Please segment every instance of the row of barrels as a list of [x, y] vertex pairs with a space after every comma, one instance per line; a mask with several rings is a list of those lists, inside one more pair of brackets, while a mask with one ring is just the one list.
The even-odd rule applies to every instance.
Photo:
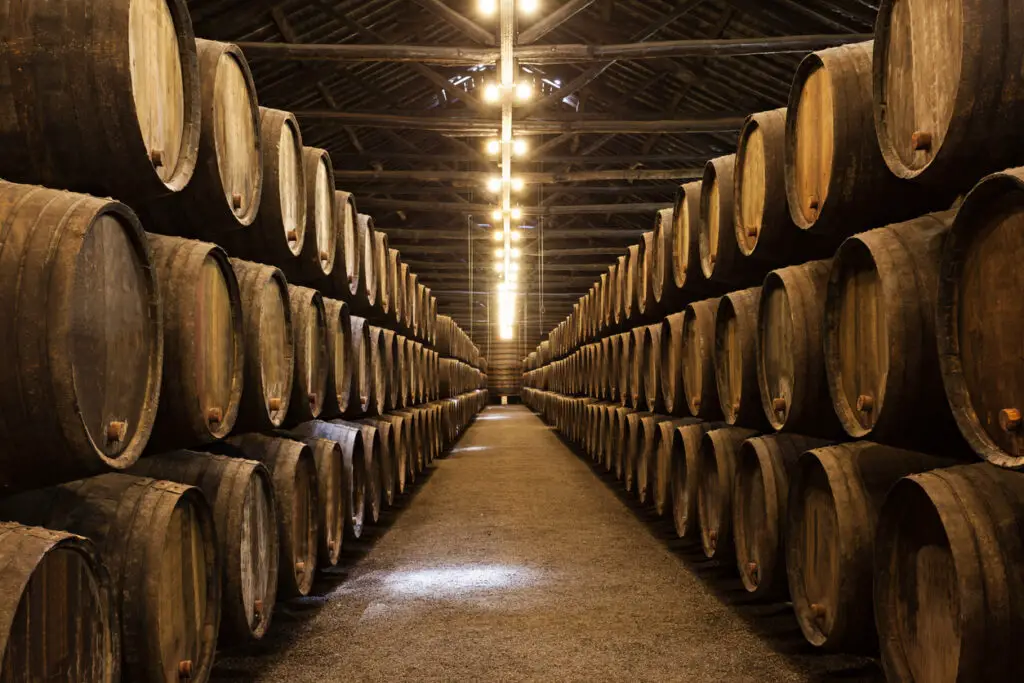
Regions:
[[[259, 106], [252, 77], [243, 53], [235, 44], [195, 39], [184, 0], [126, 0], [113, 5], [106, 0], [84, 0], [71, 11], [43, 0], [30, 0], [0, 28], [0, 71], [13, 74], [7, 93], [14, 115], [0, 120], [0, 177], [10, 181], [116, 198], [134, 209], [150, 232], [216, 242], [233, 257], [276, 265], [292, 283], [313, 288], [348, 304], [352, 312], [424, 343], [437, 342], [437, 301], [366, 214], [359, 214], [352, 193], [335, 190], [333, 165], [327, 150], [304, 146], [298, 123], [292, 113]], [[449, 338], [457, 338], [466, 363], [478, 360], [478, 350], [449, 329]]]
[[887, 0], [879, 11], [875, 40], [810, 53], [795, 71], [787, 107], [749, 115], [738, 136], [736, 153], [708, 160], [702, 179], [680, 186], [673, 207], [657, 213], [652, 230], [613, 263], [527, 362], [539, 367], [586, 341], [652, 321], [693, 301], [756, 285], [772, 269], [826, 257], [849, 235], [947, 208], [986, 174], [1024, 163], [1024, 143], [1014, 140], [1010, 114], [1024, 104], [1024, 79], [1008, 72], [1001, 59], [1013, 59], [1021, 50], [1018, 37], [1000, 32], [1007, 9], [997, 0], [980, 0], [971, 6], [983, 20], [973, 21], [938, 0], [922, 0], [913, 13], [894, 0]]
[[1024, 464], [1024, 421], [1020, 402], [1024, 392], [1020, 335], [1015, 321], [1023, 309], [1011, 292], [1024, 286], [1015, 258], [1024, 244], [1015, 229], [1024, 213], [1024, 169], [1012, 169], [983, 178], [956, 210], [930, 214], [847, 237], [833, 257], [770, 271], [759, 286], [695, 301], [659, 321], [586, 343], [566, 356], [523, 374], [526, 385], [617, 401], [623, 405], [698, 417], [756, 429], [771, 428], [829, 438], [842, 434], [910, 448], [942, 447], [946, 453], [971, 450], [996, 465], [1016, 468]]
[[1020, 532], [1024, 524], [1024, 474], [981, 463], [963, 465], [943, 458], [866, 441], [842, 443], [790, 433], [760, 435], [758, 431], [695, 418], [675, 418], [589, 398], [577, 398], [526, 388], [523, 399], [591, 459], [597, 471], [616, 481], [683, 539], [722, 567], [733, 567], [750, 596], [767, 601], [790, 601], [799, 627], [809, 643], [829, 652], [880, 653], [888, 681], [1001, 681], [1019, 679], [1024, 669], [1012, 646], [1012, 627], [1020, 618], [1024, 581]]
[[459, 360], [484, 371], [487, 369], [487, 359], [482, 356], [479, 350], [466, 333], [451, 317], [444, 315], [438, 315], [436, 323], [436, 339], [433, 346], [442, 356]]
[[[348, 303], [290, 283], [278, 268], [232, 258], [213, 243], [146, 233], [133, 211], [118, 201], [0, 181], [0, 308], [5, 313], [7, 357], [0, 371], [9, 388], [0, 404], [8, 417], [0, 427], [1, 490], [5, 493], [130, 467], [147, 447], [152, 451], [186, 448], [220, 439], [232, 432], [265, 430], [318, 418], [378, 414], [440, 397], [440, 356], [427, 345], [349, 313]], [[484, 386], [483, 376], [460, 360], [444, 374], [462, 373], [464, 391]]]
[[61, 680], [106, 683], [124, 680], [158, 683], [208, 680], [217, 647], [255, 642], [268, 633], [277, 601], [310, 594], [318, 570], [339, 564], [347, 544], [362, 538], [454, 442], [487, 401], [484, 390], [357, 421], [309, 421], [284, 431], [236, 436], [203, 452], [182, 450], [144, 457], [125, 473], [112, 473], [0, 499], [0, 582], [5, 588], [0, 599], [0, 641], [4, 644], [0, 675], [5, 681]]

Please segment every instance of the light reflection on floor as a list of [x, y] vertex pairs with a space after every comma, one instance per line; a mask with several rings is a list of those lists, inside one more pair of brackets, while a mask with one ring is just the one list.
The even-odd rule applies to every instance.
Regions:
[[523, 566], [503, 564], [463, 564], [371, 572], [340, 588], [337, 592], [377, 593], [381, 598], [424, 598], [434, 600], [465, 600], [500, 593], [505, 594], [540, 584], [540, 572]]
[[455, 448], [450, 451], [451, 453], [468, 452], [480, 451], [489, 450], [489, 447], [485, 446], [469, 446], [465, 447], [459, 447]]

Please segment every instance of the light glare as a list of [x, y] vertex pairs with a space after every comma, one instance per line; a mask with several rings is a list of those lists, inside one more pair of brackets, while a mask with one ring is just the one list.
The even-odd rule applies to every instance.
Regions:
[[519, 0], [518, 5], [522, 12], [527, 15], [532, 15], [539, 9], [539, 0]]
[[511, 218], [514, 220], [520, 220], [522, 217], [522, 210], [518, 207], [514, 207], [511, 211]]
[[532, 95], [532, 87], [529, 83], [524, 81], [517, 84], [516, 87], [516, 96], [521, 101], [525, 101], [530, 99]]
[[512, 241], [518, 241], [521, 237], [521, 232], [517, 230], [513, 230], [512, 232], [511, 230], [511, 237]]
[[520, 192], [524, 189], [525, 185], [524, 180], [518, 177], [511, 180], [511, 189], [516, 192]]
[[493, 239], [495, 242], [503, 240], [504, 235], [502, 230], [496, 230], [492, 233]]
[[513, 154], [516, 156], [523, 156], [527, 154], [528, 148], [526, 141], [521, 139], [517, 139], [513, 141]]
[[500, 177], [494, 176], [488, 179], [487, 184], [487, 188], [490, 192], [495, 193], [499, 192], [501, 190], [502, 182]]
[[492, 83], [490, 83], [485, 86], [483, 95], [486, 102], [497, 102], [500, 98], [500, 91], [497, 85]]
[[478, 0], [478, 10], [485, 15], [493, 15], [497, 10], [497, 4], [496, 0]]
[[501, 210], [499, 209], [495, 209], [492, 213], [492, 218], [495, 220], [501, 220], [503, 215]]
[[504, 250], [503, 248], [499, 248], [495, 250], [495, 256], [498, 258], [503, 258], [504, 254]]
[[500, 141], [496, 139], [492, 139], [487, 142], [486, 148], [487, 154], [494, 156], [500, 154]]

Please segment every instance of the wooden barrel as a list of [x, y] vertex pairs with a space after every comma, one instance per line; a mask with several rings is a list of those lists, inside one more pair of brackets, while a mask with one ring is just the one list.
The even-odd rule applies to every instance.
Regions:
[[947, 399], [962, 435], [977, 454], [996, 465], [1015, 468], [1024, 465], [1024, 429], [1021, 424], [1024, 371], [1021, 362], [1021, 339], [1016, 322], [1019, 308], [1012, 293], [1018, 292], [1024, 284], [1024, 274], [1015, 255], [1020, 253], [1021, 237], [1017, 227], [1024, 212], [1024, 169], [1014, 169], [987, 177], [966, 198], [947, 237], [938, 280], [936, 332], [939, 361]]
[[677, 428], [673, 435], [671, 458], [671, 486], [673, 506], [673, 523], [678, 537], [696, 541], [700, 535], [698, 508], [700, 473], [700, 452], [703, 437], [706, 431], [727, 426], [723, 423], [701, 422], [692, 424], [686, 424]]
[[393, 248], [389, 248], [388, 253], [388, 286], [391, 293], [391, 312], [389, 319], [394, 325], [395, 329], [399, 329], [404, 315], [404, 310], [406, 305], [405, 298], [405, 289], [399, 283], [401, 260], [401, 256], [398, 250]]
[[670, 264], [673, 244], [673, 225], [674, 219], [673, 208], [659, 210], [655, 215], [652, 251], [648, 255], [648, 259], [651, 266], [649, 272], [651, 280], [651, 292], [656, 303], [663, 309], [667, 309], [670, 302], [677, 294]]
[[308, 595], [312, 587], [319, 559], [318, 548], [320, 529], [320, 506], [316, 463], [311, 448], [300, 441], [257, 434], [248, 434], [229, 438], [227, 443], [249, 458], [263, 463], [270, 472], [274, 487], [275, 514], [279, 538], [279, 577], [278, 589], [281, 597], [288, 598]]
[[873, 51], [874, 123], [881, 152], [893, 174], [939, 190], [962, 193], [984, 174], [1020, 164], [1024, 156], [1024, 149], [1014, 124], [1024, 113], [1024, 77], [1016, 66], [1024, 60], [1024, 42], [1013, 32], [1004, 32], [1003, 27], [1014, 25], [1017, 19], [1013, 5], [987, 0], [968, 0], [951, 5], [935, 1], [895, 2], [880, 2]]
[[397, 411], [393, 414], [403, 417], [405, 421], [406, 437], [406, 458], [407, 462], [406, 479], [409, 485], [415, 482], [419, 473], [422, 469], [423, 455], [423, 447], [419, 413], [413, 408]]
[[337, 441], [328, 438], [310, 437], [300, 437], [298, 440], [306, 444], [312, 452], [316, 466], [317, 480], [317, 504], [318, 522], [317, 555], [319, 565], [323, 567], [335, 567], [340, 559], [343, 543], [346, 514], [344, 460], [342, 450]]
[[727, 561], [734, 557], [734, 547], [732, 525], [733, 490], [739, 450], [742, 442], [757, 435], [756, 431], [738, 427], [724, 427], [706, 432], [703, 436], [699, 453], [698, 500], [697, 506], [702, 548], [706, 558]]
[[828, 441], [791, 434], [776, 434], [746, 439], [740, 446], [736, 464], [732, 524], [738, 570], [745, 589], [758, 598], [783, 600], [788, 599], [785, 557], [785, 533], [791, 475], [801, 454], [808, 450], [828, 445]]
[[822, 348], [822, 323], [827, 282], [831, 260], [822, 260], [772, 271], [764, 281], [758, 315], [758, 352], [757, 371], [763, 409], [772, 427], [778, 431], [789, 431], [828, 438], [840, 434], [840, 428], [829, 398]]
[[636, 413], [633, 409], [619, 406], [613, 413], [605, 443], [604, 470], [613, 474], [617, 480], [623, 480], [628, 457], [625, 453], [629, 431], [628, 426], [629, 415]]
[[417, 326], [417, 337], [426, 343], [429, 322], [427, 312], [427, 303], [426, 286], [419, 282], [416, 287], [416, 303], [418, 311], [419, 322]]
[[831, 238], [839, 238], [870, 228], [919, 215], [938, 204], [949, 204], [945, 197], [930, 197], [925, 189], [895, 177], [886, 166], [874, 134], [871, 86], [872, 60], [872, 41], [831, 48], [809, 54], [801, 62], [794, 77], [788, 105], [786, 128], [786, 188], [791, 217], [798, 227]]
[[409, 439], [408, 430], [411, 425], [406, 416], [397, 414], [387, 414], [374, 419], [380, 422], [390, 424], [390, 454], [393, 488], [393, 495], [389, 505], [393, 504], [394, 498], [407, 492], [408, 488], [407, 475], [409, 451]]
[[734, 223], [736, 211], [734, 192], [734, 174], [736, 155], [731, 154], [709, 160], [705, 166], [700, 199], [700, 222], [698, 237], [701, 271], [705, 278], [715, 283], [731, 287], [748, 286], [761, 280], [765, 271], [764, 265], [756, 259], [745, 257], [738, 243]]
[[800, 229], [794, 224], [787, 201], [785, 181], [786, 120], [787, 108], [783, 108], [751, 114], [746, 119], [739, 135], [734, 176], [735, 216], [734, 220], [735, 238], [742, 255], [778, 266], [788, 265], [831, 254], [836, 245], [836, 240], [814, 235]]
[[721, 417], [718, 397], [714, 363], [715, 315], [720, 299], [707, 299], [689, 304], [684, 311], [682, 326], [681, 372], [684, 398], [691, 415], [704, 419], [715, 419]]
[[[404, 369], [404, 362], [400, 362], [397, 335], [392, 331], [384, 328], [382, 331], [386, 353], [385, 357], [386, 365], [386, 371], [385, 384], [387, 388], [385, 399], [386, 409], [393, 410], [399, 407], [400, 400], [401, 386], [405, 379], [400, 373], [400, 368]], [[439, 384], [440, 378], [436, 377], [432, 357], [431, 362], [431, 374], [435, 379], [435, 383]]]
[[670, 418], [660, 415], [653, 414], [642, 417], [640, 421], [642, 440], [642, 445], [638, 453], [636, 467], [636, 480], [637, 498], [641, 504], [646, 505], [652, 503], [653, 479], [660, 434], [659, 423]]
[[637, 467], [643, 446], [643, 438], [641, 420], [652, 414], [644, 412], [633, 411], [629, 409], [622, 409], [628, 411], [625, 415], [626, 420], [625, 431], [622, 437], [622, 444], [619, 450], [622, 462], [623, 475], [622, 479], [625, 491], [632, 493], [637, 491]]
[[370, 392], [372, 397], [368, 412], [375, 414], [383, 414], [386, 409], [389, 391], [390, 367], [389, 349], [384, 337], [382, 328], [369, 324], [370, 376], [371, 388]]
[[201, 115], [196, 44], [185, 0], [133, 0], [114, 4], [80, 3], [74, 6], [37, 1], [22, 3], [0, 24], [0, 69], [5, 75], [6, 114], [0, 122], [0, 177], [120, 198], [133, 203], [180, 191], [192, 178], [196, 165]]
[[[359, 240], [362, 247], [362, 277], [365, 290], [365, 303], [367, 307], [365, 312], [369, 317], [371, 310], [375, 312], [379, 311], [380, 302], [378, 298], [379, 287], [376, 251], [377, 251], [376, 234], [373, 218], [365, 214], [357, 214], [357, 227], [359, 234]], [[415, 293], [415, 285], [411, 290]], [[418, 317], [416, 323], [418, 330]]]
[[361, 425], [337, 420], [330, 422], [315, 420], [297, 426], [290, 431], [299, 438], [313, 437], [335, 441], [342, 450], [342, 496], [345, 512], [345, 533], [348, 538], [359, 539], [363, 532], [366, 500], [366, 481], [364, 477], [366, 468]]
[[322, 406], [321, 415], [327, 418], [339, 417], [348, 411], [352, 395], [354, 362], [353, 357], [352, 328], [348, 306], [344, 301], [323, 297], [325, 311], [327, 351], [327, 389]]
[[34, 526], [70, 531], [93, 540], [110, 574], [120, 616], [123, 680], [159, 683], [179, 680], [181, 672], [188, 672], [195, 680], [206, 681], [212, 667], [221, 615], [221, 567], [211, 510], [199, 488], [169, 482], [117, 473], [104, 475], [6, 498], [0, 504], [0, 518]]
[[663, 323], [659, 322], [645, 327], [645, 345], [642, 371], [644, 375], [643, 388], [643, 402], [649, 412], [663, 412], [665, 406], [661, 384], [662, 372], [661, 366], [662, 358], [662, 351], [661, 346], [663, 333], [662, 331]]
[[671, 260], [674, 283], [677, 290], [685, 297], [699, 296], [706, 292], [713, 292], [717, 287], [708, 283], [702, 271], [699, 238], [701, 215], [701, 181], [694, 181], [680, 186], [676, 193], [673, 211], [673, 242]]
[[381, 320], [389, 319], [392, 314], [392, 304], [393, 294], [388, 266], [390, 246], [387, 234], [382, 231], [376, 231], [374, 235], [375, 242], [374, 253], [374, 267], [377, 274], [377, 299], [380, 311]]
[[641, 406], [645, 390], [644, 383], [646, 379], [645, 366], [648, 336], [646, 327], [638, 326], [631, 330], [632, 342], [628, 359], [630, 376], [629, 381], [629, 396], [627, 405], [637, 408]]
[[418, 323], [418, 315], [415, 304], [415, 295], [418, 276], [410, 270], [406, 269], [406, 276], [405, 285], [406, 289], [405, 293], [409, 318], [407, 322], [407, 326], [410, 336], [415, 337]]
[[637, 296], [637, 314], [648, 319], [657, 313], [656, 303], [653, 292], [653, 278], [651, 271], [654, 267], [654, 261], [658, 257], [653, 230], [642, 233], [642, 244], [637, 285], [638, 289]]
[[607, 328], [621, 329], [626, 320], [625, 312], [626, 288], [626, 277], [628, 265], [628, 253], [617, 257], [614, 273], [609, 269], [608, 289], [604, 293], [609, 299], [607, 303], [608, 316], [602, 316], [598, 332]]
[[303, 146], [301, 159], [304, 167], [305, 187], [304, 197], [306, 208], [306, 238], [297, 259], [289, 259], [281, 265], [289, 280], [313, 287], [325, 288], [332, 275], [337, 257], [337, 226], [340, 220], [335, 213], [339, 208], [335, 198], [333, 165], [329, 153], [323, 149]]
[[715, 316], [714, 347], [714, 368], [719, 404], [725, 423], [764, 430], [768, 425], [761, 402], [757, 371], [757, 320], [761, 294], [761, 286], [729, 293], [720, 298]]
[[335, 202], [335, 215], [338, 222], [336, 226], [336, 245], [337, 253], [335, 258], [334, 279], [336, 296], [346, 301], [350, 306], [354, 306], [360, 299], [360, 292], [365, 291], [362, 281], [362, 247], [356, 219], [358, 213], [354, 196], [349, 192], [338, 190], [334, 192]]
[[279, 549], [278, 529], [276, 524], [274, 486], [268, 470], [259, 462], [241, 458], [186, 451], [175, 451], [141, 459], [132, 469], [131, 473], [199, 487], [211, 505], [222, 568], [222, 615], [219, 637], [219, 644], [242, 643], [261, 639], [269, 629], [277, 597]]
[[619, 277], [623, 304], [623, 325], [634, 321], [639, 312], [638, 302], [640, 286], [642, 250], [642, 244], [632, 244], [627, 249], [625, 279], [620, 273]]
[[610, 435], [614, 434], [613, 422], [616, 418], [616, 411], [620, 406], [613, 404], [604, 404], [598, 418], [595, 449], [592, 459], [598, 467], [604, 468], [606, 459], [608, 457], [609, 441]]
[[407, 346], [409, 342], [405, 336], [400, 334], [395, 334], [395, 351], [394, 360], [395, 364], [397, 396], [397, 408], [403, 408], [411, 404], [410, 393], [410, 386], [408, 362], [408, 351]]
[[114, 201], [0, 181], [0, 316], [4, 320], [3, 347], [9, 356], [0, 373], [5, 390], [0, 401], [0, 490], [12, 491], [128, 467], [138, 458], [150, 436], [160, 391], [163, 356], [162, 318], [157, 280], [146, 239], [136, 216], [125, 206]]
[[160, 401], [149, 449], [154, 450], [196, 445], [222, 438], [232, 430], [237, 416], [242, 389], [243, 371], [242, 314], [238, 284], [225, 252], [214, 244], [148, 234], [153, 264], [162, 294], [164, 333], [164, 367]]
[[267, 430], [279, 427], [287, 415], [291, 399], [295, 360], [294, 353], [292, 319], [287, 281], [277, 268], [230, 258], [241, 292], [244, 347], [244, 381], [236, 428], [241, 431]]
[[366, 512], [371, 522], [375, 524], [379, 521], [382, 508], [384, 467], [381, 440], [378, 430], [372, 423], [364, 420], [356, 423], [348, 423], [354, 426], [358, 426], [362, 431], [363, 455], [364, 470], [362, 474], [365, 485]]
[[253, 79], [243, 53], [235, 44], [200, 39], [196, 39], [201, 97], [201, 130], [194, 176], [181, 191], [158, 199], [141, 207], [146, 226], [154, 232], [215, 239], [227, 231], [251, 225], [260, 207], [263, 179], [262, 145], [260, 135], [260, 118]]
[[900, 478], [952, 463], [928, 455], [861, 441], [814, 449], [802, 455], [792, 473], [785, 544], [788, 581], [795, 614], [806, 639], [813, 645], [832, 651], [858, 651], [874, 649], [877, 645], [872, 607], [872, 561], [877, 520], [885, 494]]
[[304, 193], [305, 175], [302, 159], [302, 140], [298, 123], [290, 112], [260, 107], [260, 142], [262, 149], [263, 184], [258, 211], [248, 230], [228, 232], [218, 235], [218, 240], [233, 256], [259, 262], [287, 265], [301, 253], [306, 240], [306, 205]]
[[379, 417], [363, 419], [362, 423], [373, 426], [376, 430], [380, 446], [379, 458], [380, 478], [380, 487], [382, 503], [389, 507], [394, 504], [396, 491], [397, 467], [397, 455], [396, 434], [390, 421]]
[[942, 248], [955, 214], [951, 211], [923, 217], [856, 235], [845, 241], [835, 256], [828, 283], [824, 315], [824, 353], [828, 381], [836, 414], [848, 435], [898, 445], [925, 447], [936, 444], [948, 448], [960, 440], [943, 391], [935, 340], [935, 301]]
[[695, 418], [682, 418], [680, 419], [662, 419], [656, 424], [659, 431], [652, 462], [648, 465], [650, 484], [650, 499], [653, 504], [656, 514], [660, 517], [666, 516], [671, 511], [672, 499], [672, 451], [674, 439], [678, 427], [701, 422]]
[[661, 376], [660, 380], [663, 405], [665, 412], [671, 415], [678, 415], [688, 413], [685, 400], [683, 396], [683, 386], [681, 372], [682, 329], [683, 325], [684, 312], [678, 312], [666, 316], [662, 325], [660, 346], [661, 356]]
[[326, 311], [322, 295], [316, 290], [289, 284], [288, 289], [295, 351], [294, 374], [287, 418], [289, 424], [295, 424], [319, 417], [328, 391], [328, 378], [331, 359], [328, 349]]
[[109, 574], [90, 540], [69, 533], [0, 522], [0, 585], [5, 586], [0, 602], [0, 651], [4, 652], [0, 665], [0, 679], [11, 681], [79, 681], [83, 683], [116, 683], [121, 680], [121, 657], [116, 598]]
[[376, 397], [371, 394], [374, 388], [370, 343], [369, 325], [364, 318], [354, 315], [350, 315], [350, 332], [352, 347], [351, 355], [353, 364], [351, 396], [348, 415], [361, 415], [370, 410], [370, 405], [376, 401]]
[[882, 660], [887, 680], [900, 682], [919, 681], [969, 681], [990, 682], [1020, 680], [1024, 673], [1014, 634], [1018, 633], [1024, 607], [1019, 578], [1024, 557], [1019, 529], [1024, 521], [1024, 475], [980, 463], [911, 475], [895, 484], [881, 509], [875, 540], [873, 596]]

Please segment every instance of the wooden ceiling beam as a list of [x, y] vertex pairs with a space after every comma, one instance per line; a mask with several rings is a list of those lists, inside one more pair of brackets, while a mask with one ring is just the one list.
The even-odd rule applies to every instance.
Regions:
[[569, 0], [541, 18], [519, 33], [518, 38], [518, 44], [522, 46], [534, 43], [563, 24], [577, 14], [593, 4], [597, 0]]
[[497, 44], [494, 33], [485, 29], [470, 19], [457, 12], [440, 0], [414, 0], [418, 4], [457, 29], [471, 39], [479, 43], [492, 46]]
[[[653, 203], [593, 204], [539, 207], [531, 206], [521, 207], [524, 215], [545, 216], [583, 214], [606, 214], [610, 215], [631, 213], [652, 214], [662, 209], [671, 208], [672, 204], [663, 202]], [[399, 211], [426, 211], [471, 214], [489, 217], [494, 208], [492, 204], [484, 204], [436, 202], [409, 200], [395, 200], [371, 198], [365, 198], [358, 201], [360, 209], [369, 208]]]
[[[681, 180], [702, 178], [704, 170], [703, 166], [687, 168], [659, 169], [617, 169], [567, 172], [563, 173], [549, 172], [526, 172], [515, 174], [528, 185], [610, 180], [627, 180], [634, 181], [657, 180]], [[467, 181], [480, 184], [486, 177], [478, 171], [410, 170], [343, 170], [335, 170], [335, 180], [345, 182], [398, 181], [436, 182]]]

